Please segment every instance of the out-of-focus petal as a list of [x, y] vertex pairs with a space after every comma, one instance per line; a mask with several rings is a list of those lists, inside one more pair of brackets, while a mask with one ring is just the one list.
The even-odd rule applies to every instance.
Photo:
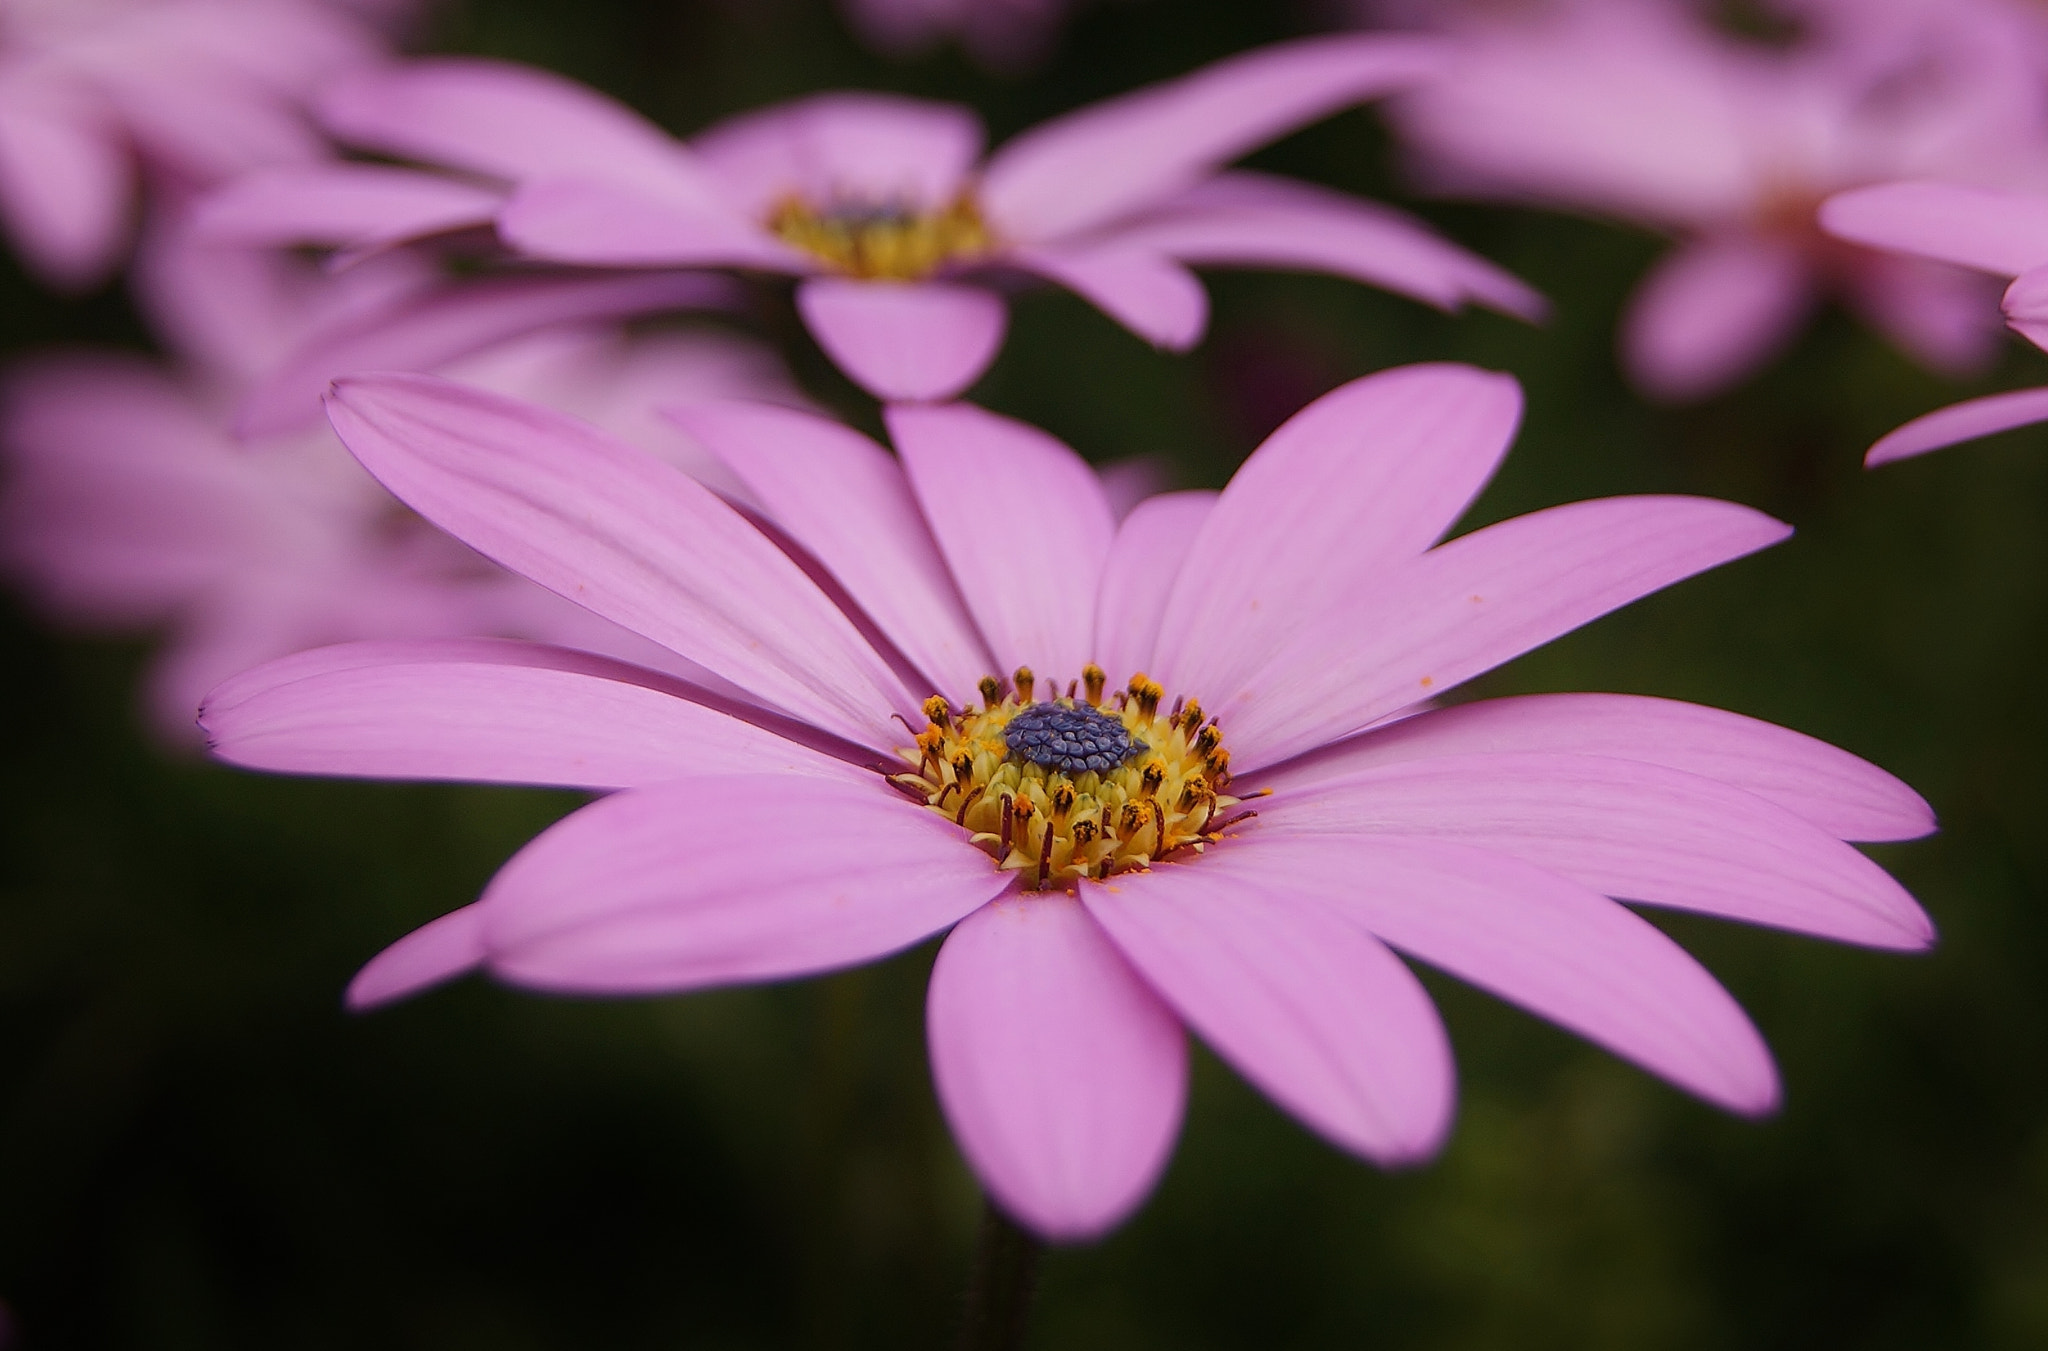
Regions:
[[1150, 1192], [1172, 1151], [1185, 1105], [1188, 1055], [1180, 1024], [1138, 977], [1076, 899], [1058, 892], [1001, 897], [961, 922], [948, 937], [933, 968], [927, 1003], [927, 1033], [934, 1084], [954, 1135], [992, 1197], [1012, 1216], [1047, 1239], [1093, 1239], [1122, 1221]]
[[240, 177], [196, 206], [191, 227], [205, 238], [236, 244], [279, 247], [306, 245], [355, 248], [488, 224], [503, 200], [502, 192], [432, 174], [383, 165], [339, 163], [273, 168]]
[[116, 266], [129, 233], [133, 171], [118, 129], [107, 122], [107, 114], [79, 96], [60, 90], [38, 90], [18, 80], [0, 89], [0, 215], [27, 262], [52, 283], [79, 290], [103, 280]]
[[443, 982], [481, 965], [485, 957], [481, 906], [474, 903], [427, 923], [383, 950], [360, 971], [347, 988], [346, 1001], [350, 1009], [363, 1010], [396, 1000]]
[[1349, 105], [1413, 84], [1438, 68], [1443, 50], [1432, 40], [1405, 36], [1343, 35], [1304, 39], [1254, 50], [1169, 81], [1043, 123], [1006, 144], [989, 160], [980, 197], [993, 224], [1010, 240], [1034, 244], [1073, 234], [1158, 202], [1262, 144]]
[[770, 776], [701, 777], [618, 793], [584, 808], [535, 838], [496, 875], [482, 900], [489, 967], [513, 982], [557, 990], [615, 994], [668, 992], [797, 976], [871, 961], [915, 944], [972, 912], [1012, 883], [945, 818], [906, 802], [881, 784]]
[[1166, 599], [1192, 549], [1203, 522], [1213, 509], [1219, 495], [1209, 491], [1186, 491], [1157, 495], [1142, 502], [1120, 523], [1102, 572], [1102, 583], [1096, 602], [1094, 657], [1115, 683], [1139, 672], [1151, 672]]
[[762, 218], [781, 198], [795, 194], [816, 208], [838, 201], [928, 209], [944, 206], [960, 191], [983, 148], [984, 133], [979, 117], [967, 107], [867, 92], [827, 92], [739, 116], [713, 126], [689, 143], [703, 164], [722, 181], [731, 200], [746, 214]]
[[872, 748], [886, 749], [901, 740], [892, 712], [915, 717], [919, 706], [847, 620], [790, 559], [709, 490], [653, 457], [564, 414], [425, 376], [385, 375], [343, 379], [329, 397], [330, 415], [345, 444], [401, 501], [488, 557], [691, 659], [814, 725]]
[[1337, 745], [1260, 776], [1260, 784], [1284, 792], [1380, 765], [1455, 755], [1532, 752], [1606, 756], [1658, 764], [1733, 785], [1771, 801], [1843, 840], [1886, 841], [1916, 838], [1935, 830], [1935, 815], [1920, 795], [1889, 773], [1835, 746], [1792, 730], [1723, 710], [1674, 700], [1604, 693], [1568, 693], [1498, 698], [1434, 710]]
[[795, 301], [805, 324], [826, 354], [854, 381], [882, 400], [921, 402], [949, 399], [964, 391], [984, 373], [1000, 349], [1007, 327], [1008, 311], [1003, 299], [981, 287], [934, 282], [877, 282], [822, 276], [799, 284]]
[[1007, 255], [1005, 261], [1036, 273], [1080, 295], [1122, 325], [1157, 346], [1176, 351], [1189, 349], [1203, 336], [1208, 316], [1208, 297], [1200, 281], [1182, 265], [1161, 251], [1125, 246], [1120, 242], [1110, 245], [1024, 248]]
[[1172, 486], [1172, 478], [1166, 463], [1158, 456], [1140, 454], [1097, 466], [1097, 473], [1114, 515], [1121, 523], [1142, 501], [1169, 491]]
[[1882, 438], [1870, 448], [1864, 461], [1869, 468], [2014, 428], [2048, 422], [2048, 386], [2005, 393], [1957, 403], [1912, 420]]
[[1218, 1054], [1285, 1109], [1341, 1147], [1387, 1166], [1417, 1162], [1439, 1149], [1451, 1120], [1455, 1082], [1448, 1039], [1427, 994], [1405, 966], [1362, 928], [1327, 908], [1297, 896], [1285, 871], [1244, 872], [1221, 866], [1223, 848], [1191, 865], [1170, 864], [1081, 885], [1082, 901], [1139, 973]]
[[[1848, 298], [1858, 312], [1915, 362], [1956, 380], [1982, 374], [1995, 361], [2003, 345], [1994, 299], [1995, 283], [1987, 277], [1949, 265], [1922, 259], [1867, 253], [1850, 272]], [[2029, 333], [2029, 339], [2040, 345], [2041, 338]]]
[[606, 267], [733, 266], [801, 274], [813, 270], [816, 261], [784, 244], [719, 202], [705, 199], [688, 185], [653, 177], [621, 182], [571, 170], [530, 180], [517, 187], [495, 221], [501, 239], [518, 251], [559, 262]]
[[1621, 348], [1628, 371], [1643, 391], [1663, 400], [1684, 401], [1713, 395], [1755, 371], [1789, 343], [1814, 303], [1813, 283], [1804, 254], [1790, 242], [1749, 235], [1724, 235], [1683, 243], [1658, 263], [1637, 289], [1623, 318]]
[[1429, 836], [1508, 853], [1618, 898], [1696, 911], [1873, 947], [1912, 950], [1930, 945], [1934, 930], [1926, 915], [1897, 882], [1853, 847], [1762, 798], [1716, 781], [1650, 763], [1595, 756], [1508, 753], [1458, 756], [1388, 765], [1269, 800], [1261, 809], [1262, 829], [1273, 832], [1360, 832]]
[[2036, 346], [2048, 351], [2048, 265], [2023, 273], [2007, 287], [2001, 302], [2003, 312], [2010, 327]]
[[1092, 657], [1093, 602], [1116, 528], [1095, 473], [1070, 449], [1042, 430], [968, 404], [891, 407], [884, 415], [919, 505], [1003, 676], [1019, 665], [1030, 665], [1041, 679], [1073, 681]]
[[2037, 266], [2048, 265], [2048, 196], [1943, 183], [1913, 182], [1878, 185], [1837, 194], [1824, 202], [1818, 218], [1825, 229], [1842, 238], [1873, 247], [1916, 255], [2012, 277]]
[[972, 699], [980, 678], [998, 669], [980, 639], [913, 496], [901, 466], [885, 450], [853, 429], [813, 414], [764, 404], [710, 402], [670, 410], [670, 415], [731, 469], [774, 521], [822, 562], [890, 640], [957, 705]]

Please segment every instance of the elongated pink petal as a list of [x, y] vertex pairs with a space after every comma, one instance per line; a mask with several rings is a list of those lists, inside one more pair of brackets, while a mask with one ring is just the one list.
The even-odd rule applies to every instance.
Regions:
[[1431, 840], [1365, 835], [1294, 837], [1267, 834], [1211, 851], [1200, 866], [1233, 873], [1248, 886], [1284, 886], [1300, 903], [1328, 905], [1402, 952], [1446, 971], [1577, 1033], [1685, 1089], [1732, 1111], [1755, 1115], [1776, 1107], [1780, 1088], [1768, 1049], [1737, 1003], [1699, 964], [1656, 928], [1596, 891], [1506, 855]]
[[1136, 506], [1120, 524], [1103, 568], [1095, 615], [1094, 658], [1117, 684], [1137, 672], [1151, 672], [1166, 598], [1189, 556], [1202, 524], [1213, 509], [1219, 494], [1207, 491], [1185, 491], [1150, 497]]
[[1576, 502], [1504, 521], [1446, 543], [1399, 568], [1281, 648], [1240, 686], [1176, 684], [1219, 714], [1239, 766], [1248, 769], [1315, 748], [1466, 680], [1655, 590], [1785, 539], [1790, 527], [1745, 507], [1712, 499], [1642, 496]]
[[534, 178], [519, 185], [496, 218], [498, 235], [512, 248], [528, 255], [564, 263], [608, 267], [733, 266], [802, 274], [815, 269], [816, 261], [786, 245], [722, 203], [660, 180], [613, 181], [572, 172]]
[[352, 313], [315, 330], [245, 395], [236, 413], [236, 434], [250, 438], [276, 436], [319, 424], [321, 398], [334, 379], [371, 370], [430, 371], [541, 328], [586, 321], [615, 320], [674, 309], [711, 308], [725, 303], [733, 293], [720, 278], [688, 273], [659, 273], [624, 276], [513, 276], [447, 283], [360, 315]]
[[[1901, 351], [1923, 367], [1955, 380], [1983, 374], [1997, 359], [2004, 345], [1993, 298], [1995, 279], [1947, 264], [1907, 256], [1867, 253], [1849, 271], [1847, 300], [1864, 319], [1888, 338]], [[2029, 340], [2041, 346], [2043, 338], [2029, 333]]]
[[979, 379], [1000, 349], [1007, 328], [1008, 310], [1002, 298], [980, 287], [936, 282], [875, 282], [821, 276], [800, 283], [796, 298], [799, 313], [824, 352], [852, 379], [879, 399], [919, 402], [951, 399]]
[[691, 147], [705, 166], [717, 176], [741, 210], [761, 218], [782, 198], [795, 194], [817, 210], [839, 202], [924, 209], [946, 206], [957, 195], [981, 152], [985, 135], [978, 115], [966, 107], [875, 93], [836, 91], [811, 96], [726, 120], [692, 139]]
[[1260, 174], [1226, 173], [1170, 200], [1148, 215], [1115, 227], [1107, 236], [1117, 245], [1161, 253], [1192, 265], [1254, 266], [1326, 272], [1391, 290], [1448, 310], [1475, 301], [1531, 321], [1544, 317], [1548, 305], [1538, 293], [1505, 271], [1442, 238], [1420, 221], [1387, 207], [1317, 187]]
[[382, 375], [339, 381], [328, 403], [335, 428], [354, 454], [395, 494], [421, 514], [499, 563], [699, 663], [824, 730], [882, 750], [902, 740], [891, 712], [915, 715], [919, 707], [845, 617], [784, 554], [712, 493], [670, 466], [564, 414], [424, 376]]
[[274, 168], [242, 176], [202, 201], [194, 210], [191, 227], [204, 238], [244, 245], [358, 247], [488, 224], [505, 198], [502, 192], [438, 175], [383, 165], [335, 163]]
[[866, 779], [868, 772], [745, 719], [746, 710], [688, 683], [592, 654], [534, 644], [481, 640], [355, 643], [277, 660], [231, 679], [210, 695], [199, 716], [215, 755], [237, 765], [274, 771], [407, 779], [447, 779], [618, 789], [699, 774], [780, 772]]
[[1355, 380], [1315, 401], [1274, 432], [1238, 471], [1198, 533], [1190, 555], [1197, 560], [1232, 559], [1231, 565], [1188, 568], [1178, 575], [1163, 615], [1154, 674], [1172, 691], [1211, 703], [1242, 684], [1302, 624], [1316, 621], [1336, 599], [1379, 581], [1388, 570], [1427, 549], [1471, 503], [1507, 449], [1522, 411], [1519, 387], [1512, 378], [1457, 364], [1406, 366]]
[[901, 465], [875, 442], [842, 424], [804, 412], [765, 404], [716, 402], [669, 410], [672, 418], [727, 465], [774, 520], [824, 564], [903, 654], [934, 682], [932, 688], [960, 704], [973, 698], [979, 679], [998, 670], [980, 638], [915, 501]]
[[0, 94], [0, 213], [15, 244], [33, 268], [52, 283], [79, 290], [103, 280], [117, 264], [128, 238], [134, 173], [129, 150], [107, 113], [79, 94], [59, 89], [39, 90], [18, 79]]
[[2002, 299], [2002, 308], [2008, 325], [2036, 346], [2048, 351], [2048, 265], [2024, 272], [2008, 286]]
[[1350, 105], [1414, 83], [1438, 68], [1441, 49], [1427, 38], [1345, 35], [1304, 39], [1247, 52], [1173, 80], [1089, 107], [1038, 126], [1008, 143], [992, 157], [984, 174], [981, 199], [990, 219], [1006, 237], [1022, 243], [1041, 243], [1072, 234], [1158, 202], [1262, 144]]
[[1384, 766], [1273, 799], [1260, 809], [1262, 826], [1272, 832], [1378, 833], [1435, 837], [1508, 853], [1621, 899], [1696, 911], [1873, 947], [1916, 950], [1932, 943], [1934, 929], [1922, 910], [1891, 877], [1851, 846], [1761, 798], [1717, 781], [1644, 762], [1596, 756], [1506, 753], [1456, 756]]
[[1019, 665], [1030, 665], [1039, 677], [1062, 683], [1077, 678], [1092, 655], [1092, 623], [1099, 580], [1115, 533], [1115, 523], [1094, 472], [1070, 449], [1041, 430], [968, 404], [889, 407], [884, 416], [920, 507], [1003, 676]]
[[1644, 391], [1658, 398], [1680, 401], [1705, 397], [1732, 385], [1765, 363], [1789, 342], [1813, 306], [1815, 295], [1805, 256], [1791, 243], [1757, 236], [1735, 235], [1683, 243], [1658, 263], [1633, 296], [1623, 322], [1622, 347], [1627, 369]]
[[1187, 1054], [1181, 1027], [1072, 896], [1049, 893], [1000, 897], [953, 928], [934, 965], [927, 1001], [927, 1033], [934, 1084], [952, 1131], [984, 1186], [1006, 1213], [1047, 1239], [1071, 1241], [1097, 1237], [1125, 1219], [1150, 1192], [1171, 1154], [1186, 1102]]
[[951, 822], [894, 794], [879, 779], [859, 785], [815, 778], [742, 776], [698, 778], [622, 792], [584, 808], [537, 837], [501, 870], [482, 898], [490, 969], [517, 983], [559, 990], [622, 994], [668, 992], [797, 976], [870, 961], [910, 946], [967, 916], [1011, 883]]
[[1044, 247], [1017, 250], [1005, 259], [1075, 292], [1133, 332], [1161, 348], [1184, 351], [1200, 340], [1208, 319], [1208, 296], [1198, 278], [1162, 251], [1120, 245]]
[[2048, 196], [1944, 183], [1910, 182], [1859, 188], [1832, 196], [1823, 205], [1818, 219], [1824, 228], [1837, 236], [1873, 247], [1913, 254], [2011, 277], [2048, 262]]
[[1247, 875], [1205, 857], [1189, 865], [1168, 864], [1098, 883], [1083, 882], [1081, 900], [1140, 974], [1220, 1056], [1285, 1109], [1332, 1142], [1385, 1166], [1418, 1162], [1438, 1150], [1450, 1125], [1455, 1077], [1447, 1038], [1429, 997], [1406, 967], [1363, 929], [1328, 909], [1299, 897], [1284, 870]]
[[1909, 421], [1877, 441], [1868, 452], [1864, 463], [1870, 468], [2006, 430], [2048, 421], [2048, 386], [1963, 401]]
[[400, 999], [481, 966], [485, 958], [481, 905], [473, 903], [420, 927], [383, 950], [367, 964], [350, 983], [345, 999], [349, 1008], [360, 1011]]
[[1868, 762], [1813, 737], [1727, 711], [1673, 700], [1603, 693], [1570, 693], [1499, 698], [1434, 710], [1346, 741], [1260, 776], [1260, 784], [1285, 792], [1381, 765], [1458, 755], [1533, 752], [1607, 756], [1661, 765], [1727, 783], [1771, 801], [1842, 840], [1883, 841], [1917, 838], [1935, 830], [1935, 817], [1925, 801], [1903, 782]]

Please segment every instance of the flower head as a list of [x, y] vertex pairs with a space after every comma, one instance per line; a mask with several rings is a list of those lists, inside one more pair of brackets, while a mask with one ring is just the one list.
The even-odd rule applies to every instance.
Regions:
[[788, 977], [872, 960], [949, 929], [932, 974], [926, 1027], [939, 1099], [973, 1168], [1006, 1210], [1055, 1239], [1103, 1233], [1139, 1204], [1169, 1157], [1186, 1097], [1185, 1025], [1302, 1122], [1344, 1148], [1389, 1165], [1426, 1158], [1446, 1135], [1454, 1090], [1448, 1044], [1428, 997], [1392, 948], [1493, 990], [1734, 1111], [1766, 1112], [1779, 1092], [1767, 1050], [1728, 994], [1674, 944], [1611, 895], [1895, 949], [1923, 947], [1932, 930], [1913, 900], [1843, 839], [1909, 838], [1932, 827], [1924, 803], [1890, 776], [1820, 742], [1709, 708], [1615, 695], [1534, 696], [1417, 712], [1418, 703], [1637, 596], [1780, 539], [1786, 528], [1739, 505], [1681, 497], [1576, 502], [1437, 542], [1491, 474], [1520, 415], [1513, 381], [1462, 366], [1418, 366], [1372, 375], [1328, 394], [1270, 437], [1222, 491], [1157, 495], [1118, 522], [1089, 466], [1045, 433], [965, 404], [890, 409], [897, 457], [845, 427], [791, 410], [707, 403], [678, 414], [759, 504], [752, 520], [670, 467], [551, 412], [417, 376], [342, 381], [330, 403], [336, 429], [369, 469], [411, 506], [481, 551], [724, 676], [759, 701], [740, 707], [682, 682], [579, 653], [513, 644], [363, 644], [305, 653], [232, 679], [210, 698], [203, 720], [223, 758], [270, 770], [571, 785], [612, 792], [529, 843], [475, 902], [399, 941], [358, 976], [350, 1000], [374, 1005], [478, 967], [534, 988], [631, 994]]

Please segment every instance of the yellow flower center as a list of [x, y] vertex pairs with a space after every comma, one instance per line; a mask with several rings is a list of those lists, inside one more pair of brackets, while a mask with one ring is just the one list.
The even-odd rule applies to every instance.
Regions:
[[928, 725], [900, 755], [913, 769], [890, 778], [899, 789], [958, 824], [1005, 869], [1019, 871], [1027, 888], [1042, 889], [1138, 869], [1182, 849], [1197, 854], [1250, 812], [1233, 814], [1241, 799], [1227, 795], [1230, 759], [1219, 729], [1192, 699], [1162, 710], [1162, 687], [1141, 673], [1105, 702], [1105, 674], [1091, 663], [1064, 695], [1036, 701], [1034, 673], [1021, 667], [1009, 685], [992, 676], [981, 681], [982, 704], [956, 712], [938, 695], [925, 702]]
[[974, 259], [989, 251], [991, 237], [972, 198], [964, 193], [939, 210], [924, 212], [900, 202], [841, 201], [821, 209], [794, 195], [785, 197], [771, 210], [767, 227], [785, 242], [824, 260], [840, 273], [864, 279], [909, 281], [926, 278], [948, 262]]

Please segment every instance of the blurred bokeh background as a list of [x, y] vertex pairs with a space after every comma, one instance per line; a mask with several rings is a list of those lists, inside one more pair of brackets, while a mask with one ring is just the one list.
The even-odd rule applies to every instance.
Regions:
[[[1648, 235], [1549, 214], [1412, 200], [1376, 116], [1352, 111], [1262, 151], [1253, 164], [1400, 201], [1549, 294], [1557, 315], [1539, 330], [1487, 314], [1453, 317], [1330, 278], [1216, 275], [1214, 330], [1192, 356], [1161, 355], [1062, 291], [1022, 298], [1009, 348], [972, 398], [1047, 426], [1094, 460], [1160, 454], [1186, 486], [1216, 486], [1283, 416], [1342, 380], [1395, 363], [1449, 357], [1515, 373], [1530, 396], [1525, 432], [1467, 526], [1574, 498], [1662, 490], [1728, 496], [1793, 522], [1794, 541], [1630, 608], [1494, 674], [1470, 694], [1589, 688], [1673, 696], [1743, 711], [1834, 741], [1907, 778], [1936, 805], [1940, 836], [1877, 851], [1937, 918], [1940, 947], [1914, 959], [1656, 913], [1739, 996], [1778, 1052], [1785, 1110], [1758, 1124], [1729, 1119], [1548, 1026], [1431, 976], [1461, 1060], [1460, 1121], [1444, 1155], [1414, 1173], [1381, 1174], [1319, 1143], [1203, 1053], [1183, 1142], [1154, 1200], [1107, 1242], [1049, 1256], [1030, 1344], [1040, 1347], [2021, 1348], [2048, 1341], [2048, 436], [2023, 432], [1866, 474], [1861, 451], [1900, 421], [1961, 396], [2040, 380], [2041, 356], [2015, 342], [1993, 378], [1967, 388], [1930, 377], [1845, 318], [1829, 314], [1765, 375], [1705, 405], [1659, 409], [1628, 390], [1613, 358], [1617, 311], [1661, 243]], [[0, 785], [0, 1295], [18, 1348], [562, 1348], [943, 1346], [956, 1322], [979, 1202], [932, 1100], [920, 1023], [931, 945], [874, 968], [792, 986], [616, 1003], [539, 998], [472, 980], [365, 1018], [340, 1010], [344, 982], [382, 944], [472, 895], [521, 842], [576, 803], [560, 793], [264, 779], [175, 756], [146, 735], [134, 690], [147, 645], [61, 635], [8, 599]], [[682, 133], [757, 103], [831, 87], [876, 87], [974, 104], [998, 137], [1045, 116], [1328, 21], [1320, 9], [1236, 0], [1104, 0], [1084, 8], [1035, 71], [995, 76], [950, 51], [897, 61], [869, 54], [826, 0], [461, 0], [436, 12], [422, 47], [518, 57], [599, 85]], [[61, 301], [0, 260], [0, 330], [10, 351], [75, 341], [147, 345], [121, 289]], [[785, 295], [729, 322], [782, 343], [813, 394], [871, 426], [873, 407], [806, 347]]]

